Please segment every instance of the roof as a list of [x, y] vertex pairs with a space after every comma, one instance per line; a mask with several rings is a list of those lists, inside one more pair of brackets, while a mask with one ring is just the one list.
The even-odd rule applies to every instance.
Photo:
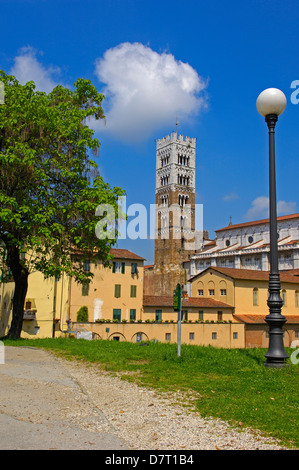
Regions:
[[[220, 273], [230, 277], [234, 279], [248, 280], [267, 281], [269, 280], [269, 271], [253, 270], [240, 269], [234, 268], [218, 267], [214, 267], [210, 266], [200, 273], [199, 273], [188, 280], [191, 282], [196, 278], [200, 276], [208, 270], [213, 270]], [[288, 282], [292, 283], [299, 284], [299, 280], [298, 277], [288, 272], [280, 272], [280, 278], [281, 282]]]
[[[254, 221], [231, 225], [228, 226], [214, 231], [217, 232], [215, 233], [220, 232], [226, 230], [250, 226], [262, 224], [269, 223], [269, 218], [265, 219]], [[288, 215], [277, 217], [277, 222], [281, 221], [294, 219], [298, 218], [299, 220], [299, 213]]]
[[[260, 314], [259, 315], [255, 314], [234, 315], [234, 319], [235, 318], [247, 324], [265, 324], [265, 318], [266, 314], [265, 312], [265, 316]], [[287, 314], [283, 316], [285, 316], [287, 323], [298, 324], [299, 324], [299, 315], [287, 315]]]
[[[187, 308], [192, 308], [190, 307], [199, 308], [234, 308], [230, 305], [213, 299], [202, 297], [188, 297], [186, 298], [182, 298], [182, 307]], [[146, 307], [150, 306], [161, 307], [173, 307], [173, 296], [157, 296], [145, 295], [143, 298], [143, 306]]]
[[145, 259], [136, 254], [135, 254], [130, 251], [126, 249], [123, 249], [111, 248], [109, 253], [113, 255], [115, 259], [124, 259], [141, 260], [145, 260]]

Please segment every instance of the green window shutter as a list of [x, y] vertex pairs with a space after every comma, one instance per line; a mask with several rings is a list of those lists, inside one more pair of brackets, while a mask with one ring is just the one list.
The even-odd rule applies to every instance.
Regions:
[[130, 320], [136, 320], [136, 309], [130, 309]]
[[162, 319], [162, 310], [156, 310], [155, 313], [155, 321], [161, 321]]
[[113, 309], [113, 320], [117, 320], [120, 321], [121, 319], [121, 309]]
[[82, 296], [88, 296], [89, 294], [89, 283], [83, 283], [82, 286]]
[[122, 262], [121, 269], [121, 273], [124, 274], [125, 272], [125, 262]]
[[203, 311], [199, 311], [199, 317], [198, 318], [201, 322], [203, 320], [203, 316], [204, 312]]
[[188, 319], [188, 310], [182, 310], [181, 313], [181, 318], [182, 322], [183, 320], [187, 321]]
[[137, 286], [135, 285], [131, 285], [131, 289], [130, 294], [131, 297], [136, 297], [137, 290]]
[[114, 262], [113, 261], [112, 272], [115, 273], [116, 269], [116, 263]]
[[117, 284], [115, 286], [115, 291], [114, 295], [117, 299], [118, 298], [121, 296], [121, 285]]

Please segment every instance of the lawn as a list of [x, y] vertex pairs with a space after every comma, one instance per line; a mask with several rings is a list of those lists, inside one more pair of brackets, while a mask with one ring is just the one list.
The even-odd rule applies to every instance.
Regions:
[[[299, 448], [298, 417], [298, 407], [299, 364], [290, 364], [288, 368], [272, 369], [264, 366], [266, 349], [221, 349], [209, 347], [182, 345], [181, 356], [177, 357], [177, 346], [173, 344], [164, 344], [151, 342], [147, 344], [110, 341], [90, 341], [71, 338], [55, 338], [57, 339], [9, 340], [4, 341], [5, 345], [20, 346], [32, 346], [51, 350], [69, 359], [81, 359], [88, 362], [97, 363], [107, 371], [120, 372], [123, 379], [130, 380], [163, 392], [181, 390], [193, 395], [192, 409], [200, 412], [202, 416], [221, 418], [242, 429], [249, 427], [260, 431], [264, 434], [281, 440], [284, 445]], [[183, 405], [189, 406], [187, 399]], [[288, 350], [289, 356], [294, 350]]]

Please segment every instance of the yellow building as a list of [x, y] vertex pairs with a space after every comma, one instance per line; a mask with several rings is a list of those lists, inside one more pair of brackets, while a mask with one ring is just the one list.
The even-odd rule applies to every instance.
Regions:
[[105, 267], [100, 260], [96, 261], [91, 264], [87, 263], [86, 269], [91, 271], [94, 276], [90, 284], [80, 285], [71, 279], [70, 294], [70, 320], [74, 323], [77, 319], [77, 315], [80, 307], [85, 306], [88, 308], [88, 322], [95, 322], [101, 320], [116, 320], [120, 321], [125, 320], [137, 320], [141, 318], [143, 293], [143, 258], [125, 249], [111, 249], [111, 253], [113, 257], [112, 267]]
[[[60, 334], [60, 331], [67, 328], [67, 324], [69, 303], [68, 295], [69, 285], [69, 279], [63, 274], [59, 279], [51, 278], [45, 279], [43, 274], [39, 272], [32, 272], [28, 278], [28, 289], [25, 301], [24, 310], [23, 325], [21, 337], [25, 338], [42, 337], [52, 337], [56, 334]], [[8, 333], [12, 317], [12, 302], [14, 291], [14, 282], [10, 282], [0, 284], [0, 336], [3, 336]]]
[[[267, 325], [264, 320], [265, 316], [269, 314], [269, 310], [267, 305], [269, 273], [264, 271], [247, 270], [230, 268], [213, 267], [209, 267], [189, 280], [193, 297], [207, 297], [227, 303], [234, 307], [233, 321], [242, 321], [246, 326], [246, 346], [267, 347], [268, 343], [268, 338]], [[281, 295], [284, 302], [282, 309], [282, 313], [286, 318], [284, 341], [286, 346], [290, 346], [292, 342], [299, 337], [299, 279], [291, 272], [280, 272], [281, 286]]]
[[[117, 249], [111, 249], [111, 253], [114, 257], [110, 267], [104, 267], [102, 261], [98, 260], [85, 264], [86, 270], [93, 272], [94, 276], [90, 284], [78, 284], [63, 273], [59, 278], [51, 278], [45, 279], [43, 274], [39, 272], [34, 272], [29, 275], [28, 282], [28, 288], [24, 308], [23, 327], [21, 337], [27, 338], [38, 337], [49, 337], [60, 336], [66, 333], [68, 329], [68, 321], [77, 321], [77, 313], [81, 306], [88, 307], [88, 321], [94, 322], [100, 319], [119, 320], [128, 319], [137, 320], [141, 317], [143, 293], [143, 258], [127, 250]], [[12, 302], [14, 290], [14, 282], [0, 283], [0, 337], [8, 333], [12, 316]]]

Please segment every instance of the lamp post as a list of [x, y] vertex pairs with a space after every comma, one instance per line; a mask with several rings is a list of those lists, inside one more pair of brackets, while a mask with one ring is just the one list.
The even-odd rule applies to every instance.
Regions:
[[269, 327], [269, 347], [265, 357], [268, 359], [264, 366], [279, 368], [287, 366], [286, 359], [289, 357], [285, 351], [283, 341], [283, 326], [287, 319], [281, 314], [281, 310], [283, 303], [280, 294], [281, 287], [278, 266], [277, 225], [276, 190], [275, 163], [275, 126], [279, 116], [284, 110], [286, 106], [286, 98], [283, 92], [275, 88], [270, 88], [265, 90], [258, 96], [256, 104], [258, 112], [265, 118], [269, 131], [269, 205], [270, 227], [270, 263], [269, 286], [269, 294], [267, 304], [269, 308], [269, 314], [264, 318]]

